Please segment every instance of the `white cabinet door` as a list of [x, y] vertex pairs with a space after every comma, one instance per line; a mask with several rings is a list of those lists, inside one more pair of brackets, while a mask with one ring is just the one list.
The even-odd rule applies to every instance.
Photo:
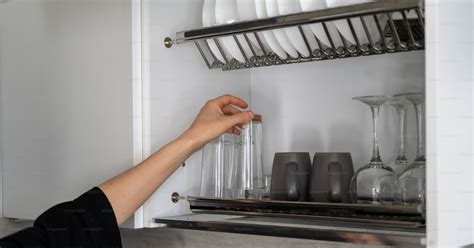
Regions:
[[474, 2], [470, 1], [457, 0], [453, 1], [435, 0], [427, 0], [426, 5], [427, 21], [426, 25], [427, 65], [427, 166], [427, 247], [468, 247], [474, 243], [474, 106], [473, 55], [474, 32], [473, 23]]
[[3, 211], [5, 217], [28, 219], [33, 219], [50, 207], [62, 201], [70, 200], [107, 179], [132, 166], [134, 153], [133, 138], [132, 33], [131, 0], [95, 1], [23, 0], [0, 4], [1, 51], [3, 132]]

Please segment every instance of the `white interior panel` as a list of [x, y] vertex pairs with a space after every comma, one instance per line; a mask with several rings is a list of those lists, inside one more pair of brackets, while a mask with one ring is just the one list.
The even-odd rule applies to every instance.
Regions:
[[[208, 100], [227, 93], [249, 100], [250, 75], [248, 70], [225, 72], [218, 70], [208, 70], [198, 51], [192, 42], [167, 49], [162, 43], [165, 37], [174, 35], [176, 31], [201, 26], [202, 1], [170, 0], [152, 0], [149, 4], [150, 59], [150, 75], [151, 135], [151, 150], [154, 151], [176, 138], [190, 125], [204, 103]], [[199, 193], [201, 170], [201, 154], [199, 152], [186, 161], [186, 166], [178, 169], [159, 189], [148, 202], [147, 207], [151, 217], [180, 215], [189, 211], [183, 200], [177, 204], [171, 203], [171, 193], [177, 192], [184, 196], [189, 195], [195, 195]]]
[[62, 201], [70, 200], [85, 191], [131, 166], [133, 161], [132, 90], [131, 5], [129, 0], [111, 1], [93, 1], [25, 0], [9, 2], [1, 5], [0, 25], [2, 32], [2, 42], [3, 90], [1, 98], [3, 102], [4, 194], [4, 212], [6, 217], [33, 219], [46, 209]]
[[[402, 53], [328, 61], [251, 69], [251, 103], [253, 111], [263, 115], [264, 133], [264, 169], [266, 174], [271, 174], [273, 157], [276, 152], [310, 152], [311, 156], [316, 152], [351, 152], [355, 168], [363, 166], [370, 160], [372, 149], [372, 124], [369, 106], [351, 99], [355, 96], [378, 95], [387, 95], [424, 90], [424, 52]], [[398, 122], [395, 110], [386, 104], [380, 111], [379, 134], [381, 157], [387, 163], [394, 159], [398, 150]], [[416, 146], [416, 125], [414, 108], [410, 106], [407, 115], [407, 152], [409, 160], [414, 160]]]

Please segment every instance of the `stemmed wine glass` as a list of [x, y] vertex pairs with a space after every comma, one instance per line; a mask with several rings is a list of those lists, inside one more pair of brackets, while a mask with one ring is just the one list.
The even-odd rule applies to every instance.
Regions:
[[398, 139], [399, 145], [399, 150], [395, 161], [391, 162], [389, 165], [395, 173], [395, 174], [399, 175], [408, 165], [408, 161], [406, 157], [405, 148], [405, 144], [406, 132], [405, 128], [406, 124], [406, 113], [408, 106], [409, 102], [404, 98], [400, 96], [395, 96], [392, 100], [387, 103], [395, 108], [398, 116], [399, 140]]
[[403, 171], [399, 176], [395, 185], [397, 201], [405, 205], [418, 204], [422, 204], [424, 201], [426, 174], [426, 163], [424, 149], [424, 137], [423, 133], [424, 121], [424, 95], [421, 93], [408, 93], [406, 94], [395, 95], [398, 97], [403, 97], [409, 101], [414, 105], [416, 111], [417, 129], [417, 153], [415, 161], [403, 170]]
[[396, 194], [395, 186], [398, 175], [407, 167], [408, 163], [405, 152], [405, 133], [406, 113], [407, 107], [409, 103], [404, 97], [396, 96], [387, 103], [391, 106], [396, 110], [398, 116], [399, 140], [399, 150], [396, 159], [388, 165], [394, 172], [392, 175], [386, 175], [380, 179], [381, 189], [380, 195], [382, 200], [384, 204], [391, 204], [399, 198]]
[[379, 111], [381, 106], [388, 102], [392, 98], [385, 96], [366, 96], [362, 97], [354, 97], [353, 99], [361, 102], [369, 106], [372, 114], [373, 128], [373, 146], [372, 157], [370, 161], [356, 172], [351, 181], [351, 192], [357, 203], [368, 203], [377, 204], [388, 199], [383, 199], [381, 180], [383, 178], [393, 176], [394, 172], [391, 168], [384, 164], [380, 156], [379, 149], [377, 131], [377, 126]]

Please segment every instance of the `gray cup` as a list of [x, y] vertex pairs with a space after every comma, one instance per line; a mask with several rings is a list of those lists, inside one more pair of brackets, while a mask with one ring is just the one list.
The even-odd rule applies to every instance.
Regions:
[[316, 153], [313, 160], [309, 193], [309, 201], [315, 202], [351, 203], [351, 200], [349, 188], [351, 179], [354, 173], [354, 170], [351, 155], [350, 153]]
[[271, 200], [288, 201], [306, 201], [308, 198], [308, 191], [311, 169], [311, 161], [309, 153], [276, 153], [273, 162], [271, 186]]

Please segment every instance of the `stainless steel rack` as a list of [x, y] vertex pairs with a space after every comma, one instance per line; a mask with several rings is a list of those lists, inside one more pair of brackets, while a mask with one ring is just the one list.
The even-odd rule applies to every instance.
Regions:
[[[386, 0], [373, 2], [281, 16], [263, 19], [248, 21], [178, 32], [175, 43], [194, 42], [203, 58], [209, 69], [231, 70], [267, 66], [306, 62], [390, 53], [411, 51], [424, 49], [424, 12], [419, 0]], [[296, 59], [288, 55], [286, 59], [282, 59], [263, 44], [261, 35], [263, 31], [297, 26], [311, 54], [306, 57], [300, 54]], [[330, 44], [327, 46], [320, 41], [320, 37], [316, 37], [317, 47], [311, 47], [308, 41], [308, 34], [303, 31], [303, 26], [314, 23], [320, 23], [324, 28], [325, 34]], [[245, 63], [239, 61], [226, 54], [220, 37], [232, 36], [237, 44], [240, 51], [245, 59]], [[339, 33], [335, 35], [328, 30], [328, 23], [341, 20], [345, 21], [350, 29], [355, 44], [350, 42]], [[223, 58], [224, 62], [219, 61], [211, 51], [208, 41], [214, 42]], [[367, 24], [369, 20], [376, 25], [378, 39], [372, 35]], [[355, 29], [356, 21], [363, 26], [366, 38], [358, 35]], [[255, 44], [250, 40], [256, 40], [258, 44]], [[165, 44], [170, 45], [169, 39]]]
[[216, 213], [246, 215], [272, 216], [298, 218], [307, 218], [344, 221], [350, 222], [367, 223], [386, 226], [405, 227], [424, 227], [424, 219], [420, 209], [416, 206], [386, 205], [362, 204], [326, 203], [312, 202], [299, 202], [285, 201], [237, 199], [226, 199], [193, 197], [188, 197], [187, 199], [193, 212], [206, 213]]
[[154, 223], [166, 225], [171, 228], [175, 228], [260, 235], [309, 239], [379, 245], [410, 246], [420, 246], [424, 243], [426, 232], [423, 218], [418, 208], [411, 206], [352, 204], [317, 203], [309, 202], [295, 202], [275, 201], [224, 199], [192, 197], [187, 197], [190, 207], [193, 214], [181, 216], [164, 218], [155, 218]]

